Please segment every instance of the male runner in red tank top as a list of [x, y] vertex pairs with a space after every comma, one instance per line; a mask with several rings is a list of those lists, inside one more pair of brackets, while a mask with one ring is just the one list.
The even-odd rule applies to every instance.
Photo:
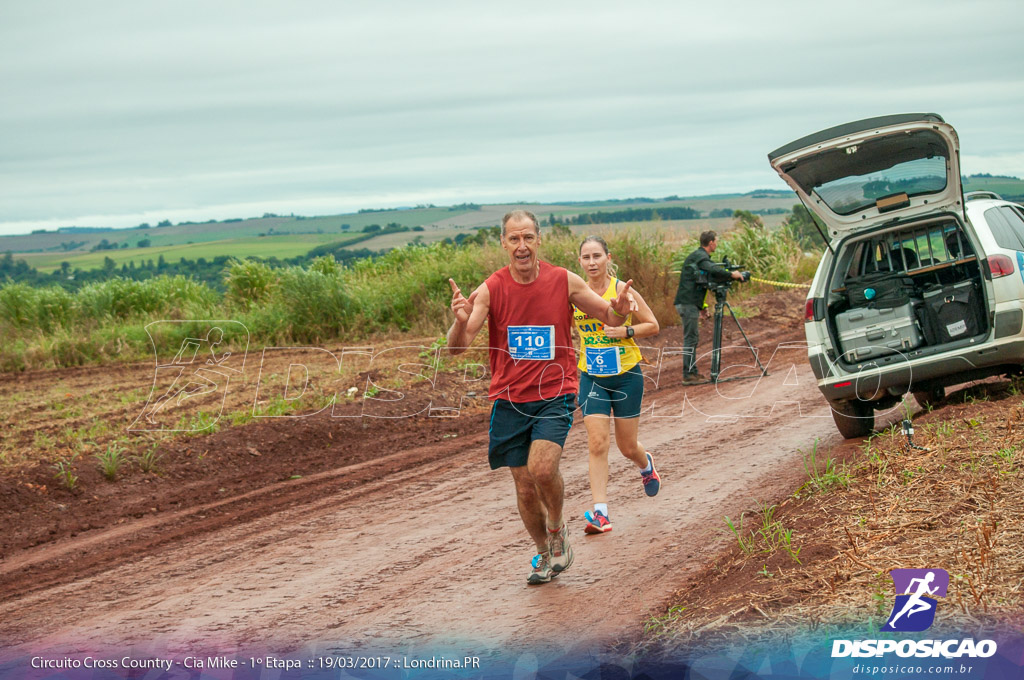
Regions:
[[456, 318], [446, 337], [450, 354], [464, 353], [487, 320], [490, 340], [489, 356], [492, 375], [489, 396], [493, 401], [490, 430], [489, 462], [492, 469], [509, 466], [515, 483], [519, 513], [538, 550], [527, 583], [545, 583], [572, 564], [573, 556], [562, 515], [564, 488], [559, 466], [563, 445], [572, 422], [577, 386], [576, 360], [571, 336], [572, 304], [609, 326], [621, 326], [631, 310], [630, 280], [617, 298], [607, 301], [591, 290], [579, 275], [540, 261], [537, 254], [541, 240], [537, 218], [528, 211], [514, 210], [503, 217], [501, 242], [511, 263], [489, 277], [466, 299], [451, 278], [452, 295], [451, 308]]

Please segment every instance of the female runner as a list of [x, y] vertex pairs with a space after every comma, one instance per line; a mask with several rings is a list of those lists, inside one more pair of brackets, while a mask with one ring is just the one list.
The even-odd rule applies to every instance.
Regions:
[[[621, 327], [608, 327], [574, 308], [574, 320], [581, 339], [579, 400], [588, 435], [589, 453], [589, 474], [595, 511], [585, 513], [587, 534], [605, 533], [612, 530], [608, 508], [607, 486], [609, 472], [610, 420], [614, 412], [616, 443], [624, 456], [635, 464], [640, 471], [645, 492], [649, 496], [657, 495], [660, 487], [660, 479], [651, 456], [637, 440], [640, 408], [644, 389], [643, 376], [639, 364], [642, 356], [634, 339], [656, 335], [660, 329], [653, 313], [635, 287], [631, 292], [637, 307]], [[579, 260], [590, 288], [607, 299], [615, 298], [625, 284], [614, 276], [614, 265], [606, 243], [600, 236], [589, 236], [580, 245]]]

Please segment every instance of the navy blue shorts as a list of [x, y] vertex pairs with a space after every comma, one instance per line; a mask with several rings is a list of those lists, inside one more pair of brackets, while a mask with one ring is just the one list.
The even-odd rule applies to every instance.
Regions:
[[575, 409], [575, 394], [566, 394], [547, 401], [521, 402], [515, 403], [505, 400], [496, 400], [492, 407], [489, 435], [489, 463], [492, 470], [501, 467], [519, 467], [527, 464], [531, 443], [535, 440], [545, 440], [563, 446], [572, 422]]
[[591, 415], [611, 415], [614, 410], [614, 417], [626, 419], [639, 417], [644, 389], [644, 379], [639, 364], [626, 372], [613, 376], [591, 376], [584, 372], [581, 373], [579, 390], [580, 406], [584, 417]]

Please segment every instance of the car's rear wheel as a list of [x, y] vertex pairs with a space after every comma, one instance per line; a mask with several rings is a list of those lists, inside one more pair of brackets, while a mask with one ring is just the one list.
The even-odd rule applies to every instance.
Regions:
[[945, 398], [945, 387], [937, 387], [931, 389], [915, 391], [912, 394], [922, 408], [928, 409], [937, 405]]
[[874, 410], [872, 404], [858, 399], [829, 402], [832, 408], [832, 415], [838, 430], [847, 439], [863, 437], [872, 434], [874, 422]]

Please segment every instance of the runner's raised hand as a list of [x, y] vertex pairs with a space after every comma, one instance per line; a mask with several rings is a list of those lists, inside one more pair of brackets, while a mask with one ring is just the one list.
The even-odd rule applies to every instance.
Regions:
[[458, 323], [463, 324], [467, 323], [472, 312], [477, 291], [473, 292], [468, 299], [464, 297], [461, 291], [453, 279], [449, 278], [449, 282], [453, 293], [451, 304], [451, 309], [455, 316]]
[[623, 288], [616, 297], [610, 300], [611, 305], [616, 314], [623, 318], [636, 308], [636, 302], [629, 293], [632, 282], [631, 278], [625, 284]]

